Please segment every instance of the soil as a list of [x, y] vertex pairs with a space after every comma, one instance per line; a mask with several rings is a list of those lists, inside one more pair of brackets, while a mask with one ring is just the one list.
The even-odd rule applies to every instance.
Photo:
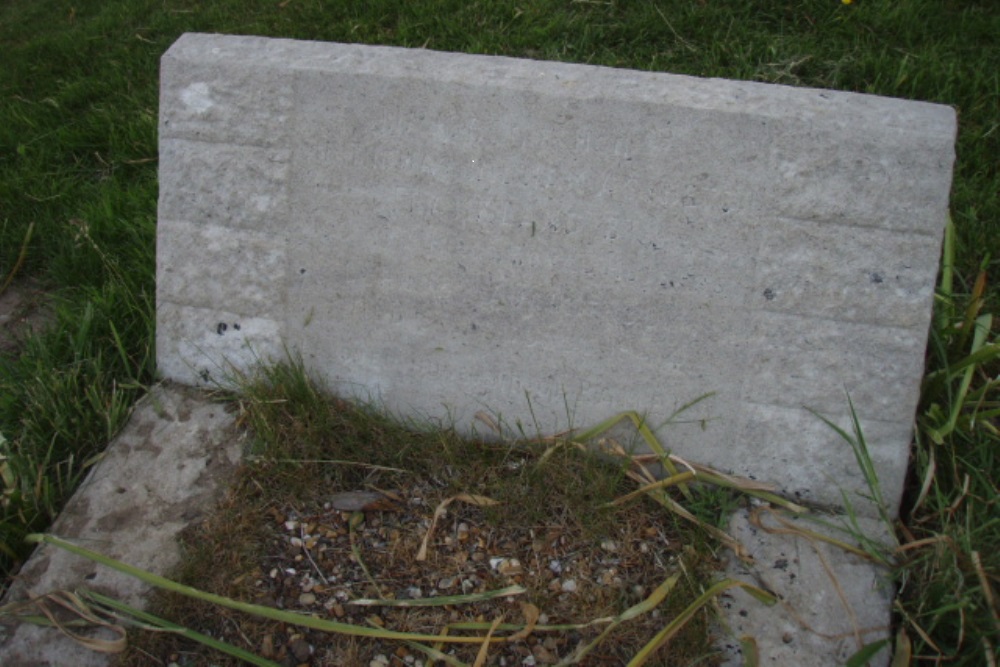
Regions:
[[[324, 493], [308, 502], [248, 506], [245, 488], [237, 490], [215, 515], [185, 535], [195, 571], [209, 562], [225, 571], [208, 584], [202, 571], [200, 585], [247, 601], [363, 627], [415, 633], [485, 636], [494, 622], [516, 625], [496, 628], [497, 636], [509, 636], [527, 626], [522, 638], [490, 645], [483, 664], [503, 667], [558, 664], [595, 639], [609, 624], [605, 621], [585, 627], [555, 629], [551, 626], [579, 625], [614, 616], [645, 599], [672, 574], [682, 573], [677, 587], [660, 606], [617, 627], [576, 665], [623, 666], [699, 593], [696, 573], [711, 565], [711, 557], [685, 546], [683, 535], [671, 515], [646, 499], [621, 507], [596, 532], [555, 501], [546, 518], [528, 523], [502, 523], [480, 496], [453, 493], [441, 480], [423, 479], [389, 491], [362, 489]], [[299, 628], [165, 595], [158, 608], [175, 622], [224, 640], [284, 666], [358, 665], [365, 667], [444, 665], [406, 642], [354, 637]], [[123, 664], [184, 666], [234, 664], [194, 644], [161, 636], [141, 635]], [[709, 610], [702, 611], [671, 643], [654, 654], [647, 665], [716, 664], [709, 643]], [[443, 596], [474, 595], [518, 585], [523, 592], [480, 602], [408, 607], [390, 606], [403, 600], [417, 605]], [[482, 644], [439, 644], [437, 648], [462, 665], [475, 665]], [[246, 544], [233, 549], [233, 540], [245, 539], [248, 525], [256, 525], [256, 550], [251, 557], [239, 560]], [[417, 558], [425, 537], [428, 545], [424, 561]], [[456, 627], [463, 622], [479, 624], [476, 629]]]
[[39, 331], [52, 321], [53, 315], [51, 308], [45, 306], [45, 293], [37, 282], [30, 280], [10, 284], [0, 295], [0, 356], [14, 356], [22, 348], [25, 339], [30, 333]]

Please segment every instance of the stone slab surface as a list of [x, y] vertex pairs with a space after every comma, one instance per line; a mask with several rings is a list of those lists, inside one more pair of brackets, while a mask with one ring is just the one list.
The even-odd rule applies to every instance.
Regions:
[[[795, 530], [812, 531], [855, 546], [858, 540], [838, 528], [848, 525], [845, 516], [824, 516], [822, 525], [809, 518], [782, 517], [781, 522], [771, 514], [759, 514], [755, 523], [748, 510], [740, 510], [730, 518], [729, 531], [744, 547], [753, 562], [744, 562], [729, 553], [726, 575], [756, 585], [777, 595], [780, 602], [769, 607], [739, 588], [732, 589], [720, 599], [720, 620], [725, 629], [716, 643], [724, 657], [722, 664], [726, 667], [738, 667], [746, 663], [737, 641], [744, 635], [755, 638], [760, 665], [808, 665], [812, 667], [842, 667], [851, 656], [864, 646], [891, 636], [891, 604], [895, 593], [888, 570], [872, 561]], [[891, 537], [878, 520], [860, 518], [857, 526], [867, 539], [883, 545], [891, 544]], [[886, 667], [892, 652], [886, 647], [868, 662], [869, 667]]]
[[[955, 112], [945, 106], [847, 93], [565, 64], [404, 49], [188, 33], [161, 60], [157, 359], [165, 377], [194, 385], [215, 382], [291, 351], [337, 392], [380, 400], [392, 411], [451, 421], [465, 430], [478, 410], [493, 412], [513, 431], [588, 426], [626, 409], [644, 412], [666, 446], [692, 460], [774, 482], [799, 499], [831, 504], [865, 488], [851, 451], [812, 411], [847, 426], [847, 392], [857, 408], [892, 513], [901, 498], [954, 160]], [[716, 392], [669, 426], [660, 426], [676, 408], [708, 392]], [[859, 499], [856, 509], [874, 517], [874, 510]]]
[[[216, 498], [225, 489], [242, 455], [242, 445], [233, 428], [235, 418], [221, 405], [207, 400], [198, 391], [170, 385], [156, 387], [136, 408], [127, 426], [108, 447], [104, 456], [77, 491], [49, 532], [134, 566], [165, 576], [181, 560], [177, 534], [211, 509]], [[3, 603], [12, 603], [60, 590], [72, 591], [83, 586], [143, 610], [150, 588], [145, 583], [44, 544], [28, 560], [4, 597]], [[8, 667], [106, 667], [114, 663], [114, 657], [85, 649], [57, 631], [28, 624], [0, 624], [0, 663]], [[109, 634], [103, 639], [117, 639]]]

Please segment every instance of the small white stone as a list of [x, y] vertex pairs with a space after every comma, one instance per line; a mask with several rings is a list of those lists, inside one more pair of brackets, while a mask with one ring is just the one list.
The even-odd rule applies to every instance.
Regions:
[[561, 585], [561, 589], [563, 592], [572, 593], [577, 590], [577, 582], [573, 579], [567, 579], [562, 581]]

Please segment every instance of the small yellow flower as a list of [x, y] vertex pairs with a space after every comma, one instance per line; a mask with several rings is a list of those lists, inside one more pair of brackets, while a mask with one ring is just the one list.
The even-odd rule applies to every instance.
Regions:
[[841, 0], [842, 4], [847, 5], [853, 4], [853, 0]]

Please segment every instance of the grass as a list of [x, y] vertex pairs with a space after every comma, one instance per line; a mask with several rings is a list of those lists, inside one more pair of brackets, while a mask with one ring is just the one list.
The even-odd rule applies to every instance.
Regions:
[[859, 0], [849, 5], [833, 0], [746, 1], [696, 0], [645, 2], [391, 0], [357, 3], [161, 0], [9, 0], [0, 7], [0, 261], [0, 285], [31, 279], [45, 286], [54, 314], [50, 329], [0, 360], [0, 572], [8, 573], [28, 552], [22, 536], [45, 527], [153, 376], [152, 333], [156, 162], [157, 72], [159, 55], [184, 31], [207, 31], [384, 44], [557, 60], [841, 89], [938, 102], [956, 106], [960, 121], [952, 205], [954, 231], [937, 302], [909, 486], [897, 532], [900, 539], [898, 623], [908, 633], [913, 659], [938, 657], [960, 665], [991, 664], [1000, 634], [995, 590], [1000, 572], [1000, 530], [997, 508], [997, 367], [989, 352], [1000, 290], [987, 279], [1000, 256], [1000, 183], [996, 156], [1000, 154], [1000, 10], [992, 0]]

